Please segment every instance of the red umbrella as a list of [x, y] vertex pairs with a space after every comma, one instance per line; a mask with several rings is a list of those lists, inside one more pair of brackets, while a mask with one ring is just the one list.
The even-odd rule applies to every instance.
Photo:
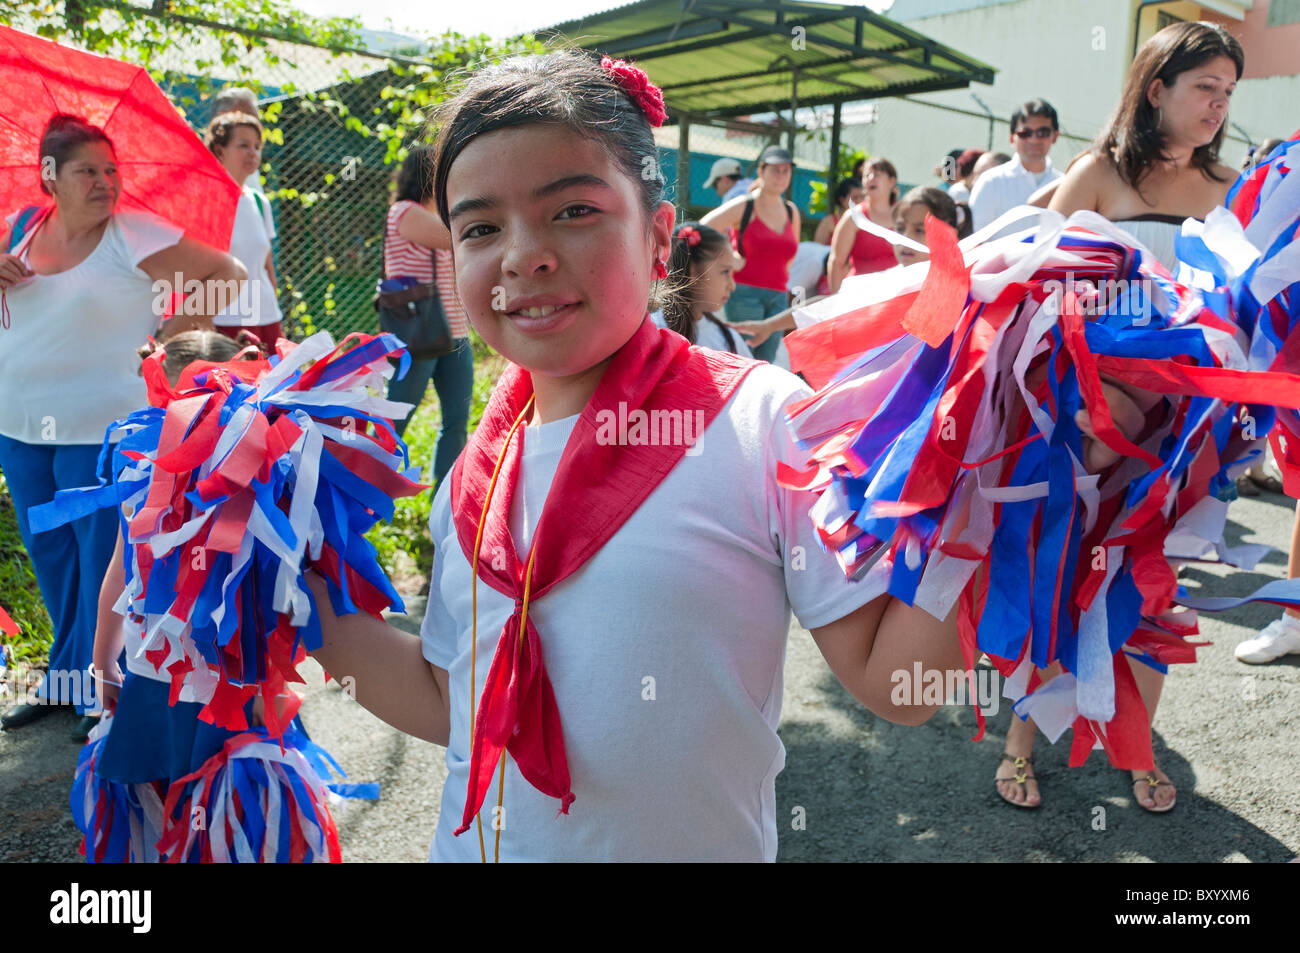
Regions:
[[143, 68], [72, 48], [0, 25], [0, 154], [0, 217], [27, 206], [47, 204], [51, 199], [40, 190], [39, 140], [45, 124], [55, 112], [73, 113], [102, 128], [114, 144], [123, 189], [117, 208], [149, 211], [184, 229], [192, 237], [226, 251], [229, 245], [240, 189]]

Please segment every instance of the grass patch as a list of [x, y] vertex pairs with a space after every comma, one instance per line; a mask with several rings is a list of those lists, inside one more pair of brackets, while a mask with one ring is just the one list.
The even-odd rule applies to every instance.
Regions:
[[46, 664], [53, 639], [52, 624], [41, 595], [30, 559], [21, 539], [14, 506], [5, 481], [0, 476], [0, 603], [18, 626], [20, 632], [10, 640], [16, 661], [25, 667], [38, 667]]

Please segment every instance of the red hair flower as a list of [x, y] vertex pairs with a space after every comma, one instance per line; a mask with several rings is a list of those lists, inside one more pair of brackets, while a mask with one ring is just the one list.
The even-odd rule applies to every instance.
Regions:
[[667, 117], [667, 113], [661, 90], [650, 81], [646, 73], [639, 68], [620, 59], [616, 61], [605, 55], [600, 62], [601, 67], [623, 90], [642, 111], [652, 127], [660, 127]]
[[692, 226], [684, 226], [678, 230], [677, 237], [686, 242], [688, 246], [693, 247], [699, 244], [701, 240], [701, 236], [697, 229]]

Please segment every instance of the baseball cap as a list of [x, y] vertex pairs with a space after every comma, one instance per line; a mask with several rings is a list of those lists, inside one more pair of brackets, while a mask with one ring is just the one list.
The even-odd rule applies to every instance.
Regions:
[[712, 188], [719, 178], [727, 176], [742, 177], [743, 171], [740, 162], [734, 159], [724, 158], [716, 160], [711, 169], [709, 177], [705, 183], [705, 188]]
[[790, 152], [786, 149], [778, 145], [769, 145], [762, 153], [759, 160], [759, 165], [784, 163], [793, 165], [794, 160]]

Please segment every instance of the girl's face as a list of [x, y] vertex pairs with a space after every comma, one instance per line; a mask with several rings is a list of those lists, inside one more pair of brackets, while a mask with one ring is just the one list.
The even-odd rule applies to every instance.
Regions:
[[1172, 85], [1167, 86], [1159, 79], [1153, 81], [1148, 92], [1149, 102], [1160, 109], [1161, 131], [1171, 139], [1196, 148], [1209, 143], [1226, 122], [1230, 97], [1236, 86], [1237, 78], [1235, 63], [1227, 56], [1220, 56], [1176, 75]]
[[[895, 221], [895, 230], [906, 237], [914, 240], [923, 245], [926, 243], [924, 224], [928, 211], [926, 206], [918, 202], [908, 207], [905, 213]], [[929, 255], [896, 244], [893, 249], [897, 261], [901, 266], [928, 260]]]
[[218, 159], [235, 180], [242, 185], [248, 177], [258, 170], [260, 164], [262, 145], [262, 138], [258, 131], [248, 126], [240, 126], [232, 130], [229, 142], [225, 147], [218, 147], [216, 152]]
[[497, 130], [474, 138], [456, 158], [447, 175], [447, 197], [458, 293], [476, 330], [492, 348], [533, 373], [561, 379], [585, 373], [606, 361], [630, 338], [645, 315], [654, 264], [667, 257], [674, 215], [673, 205], [662, 201], [649, 222], [642, 208], [638, 185], [619, 168], [602, 144], [557, 124], [536, 124]]
[[743, 261], [731, 249], [727, 249], [705, 263], [691, 267], [692, 284], [691, 289], [692, 301], [696, 315], [706, 312], [716, 312], [721, 310], [735, 289], [734, 273], [743, 266]]
[[848, 196], [840, 201], [840, 207], [842, 211], [846, 211], [847, 209], [864, 201], [866, 197], [865, 189], [861, 187], [855, 187], [849, 190]]
[[865, 171], [863, 182], [867, 200], [874, 200], [878, 199], [887, 200], [896, 184], [896, 178], [889, 175], [877, 167], [868, 167]]
[[54, 181], [50, 184], [57, 202], [64, 212], [100, 213], [105, 218], [112, 213], [120, 194], [121, 182], [114, 153], [108, 143], [97, 141], [85, 144], [76, 149], [62, 167], [56, 169]]
[[783, 192], [789, 187], [792, 176], [792, 165], [788, 163], [769, 163], [760, 167], [759, 174], [764, 186], [778, 192]]

